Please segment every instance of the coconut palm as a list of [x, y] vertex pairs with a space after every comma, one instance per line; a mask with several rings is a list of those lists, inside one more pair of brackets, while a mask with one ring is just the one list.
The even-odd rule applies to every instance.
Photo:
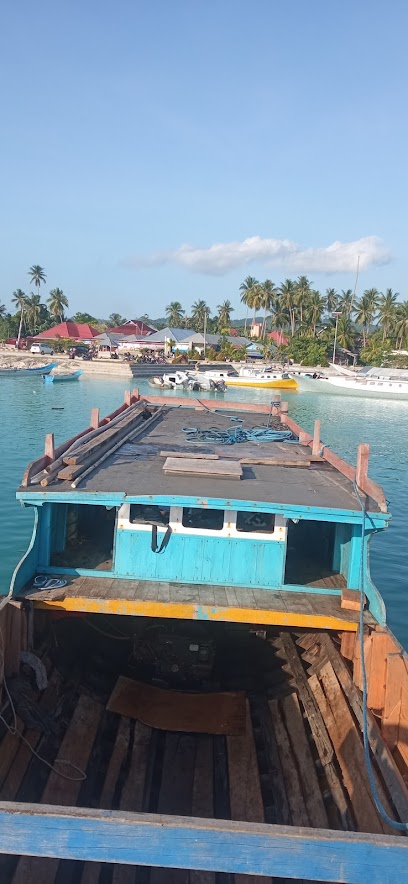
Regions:
[[279, 293], [278, 289], [275, 285], [270, 279], [266, 279], [261, 285], [262, 293], [262, 303], [261, 305], [264, 309], [264, 315], [262, 328], [262, 332], [261, 336], [264, 337], [266, 330], [267, 313], [270, 309], [273, 302]]
[[191, 322], [192, 326], [196, 332], [200, 332], [204, 331], [205, 324], [209, 317], [210, 313], [210, 309], [204, 300], [200, 299], [193, 303], [191, 310]]
[[55, 317], [59, 317], [60, 322], [62, 322], [64, 318], [64, 308], [68, 308], [68, 299], [60, 288], [56, 288], [51, 290], [47, 302], [49, 305], [49, 310]]
[[296, 306], [299, 318], [299, 322], [302, 327], [303, 324], [303, 312], [307, 305], [310, 295], [312, 283], [308, 279], [306, 276], [299, 276], [295, 283], [296, 291]]
[[272, 302], [269, 309], [271, 319], [273, 325], [278, 331], [287, 326], [289, 322], [289, 318], [288, 313], [283, 306], [282, 302], [282, 298], [279, 294]]
[[378, 321], [383, 333], [382, 340], [384, 341], [389, 335], [396, 316], [396, 308], [398, 293], [394, 293], [391, 288], [387, 288], [385, 293], [380, 296], [378, 307]]
[[22, 330], [24, 312], [26, 305], [27, 299], [25, 293], [20, 289], [16, 289], [13, 294], [12, 301], [20, 311], [20, 320], [17, 338], [17, 348], [19, 345]]
[[396, 322], [395, 326], [396, 334], [396, 347], [402, 348], [404, 344], [408, 344], [408, 301], [405, 301], [397, 305], [396, 314]]
[[181, 302], [175, 301], [169, 304], [165, 309], [167, 319], [170, 327], [182, 327], [182, 324], [185, 320], [185, 311], [182, 307]]
[[6, 314], [6, 308], [4, 304], [0, 304], [0, 318], [3, 318]]
[[338, 292], [333, 288], [326, 288], [326, 294], [325, 303], [326, 309], [329, 314], [333, 313], [337, 308], [338, 301], [339, 297]]
[[374, 320], [379, 298], [379, 292], [375, 289], [369, 289], [364, 291], [361, 299], [357, 301], [353, 312], [355, 313], [356, 322], [362, 325], [363, 329], [363, 347], [366, 346], [369, 330]]
[[316, 290], [312, 290], [309, 294], [308, 300], [306, 306], [307, 321], [312, 333], [312, 337], [316, 337], [316, 327], [319, 323], [326, 304], [325, 298], [321, 296], [320, 292]]
[[252, 323], [253, 327], [256, 323], [256, 317], [257, 313], [260, 309], [263, 303], [263, 299], [264, 295], [262, 287], [259, 283], [256, 283], [247, 294], [247, 299], [248, 307], [253, 309], [254, 313]]
[[217, 325], [220, 331], [225, 328], [229, 328], [231, 321], [231, 313], [235, 311], [230, 301], [225, 299], [221, 304], [217, 305], [218, 314]]
[[[343, 315], [338, 318], [337, 331], [337, 341], [340, 347], [350, 350], [354, 343], [355, 332], [352, 321], [348, 316]], [[335, 326], [335, 320], [332, 320], [333, 330]]]
[[39, 265], [34, 265], [29, 268], [28, 274], [30, 277], [30, 282], [35, 284], [39, 295], [41, 283], [46, 283], [46, 276], [44, 268]]
[[350, 289], [346, 290], [342, 290], [339, 302], [336, 308], [341, 311], [346, 317], [350, 318], [353, 308], [353, 291]]
[[246, 310], [245, 323], [244, 334], [246, 334], [247, 328], [248, 309], [250, 305], [248, 300], [248, 296], [250, 296], [250, 293], [254, 286], [258, 285], [258, 281], [255, 277], [247, 276], [243, 283], [240, 285], [239, 290], [243, 293], [241, 296], [241, 302], [245, 304], [247, 309]]
[[30, 293], [30, 297], [26, 298], [25, 310], [31, 333], [34, 335], [39, 331], [39, 324], [42, 312], [46, 309], [45, 305], [41, 304], [39, 294]]
[[279, 289], [282, 301], [282, 307], [288, 311], [291, 331], [291, 336], [293, 337], [295, 333], [296, 298], [296, 285], [294, 281], [290, 279], [286, 279]]

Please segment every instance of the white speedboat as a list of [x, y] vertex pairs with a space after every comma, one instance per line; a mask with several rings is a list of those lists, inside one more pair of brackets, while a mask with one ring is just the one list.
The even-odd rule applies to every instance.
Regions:
[[399, 400], [408, 400], [408, 377], [396, 376], [392, 370], [382, 371], [381, 375], [373, 374], [369, 372], [362, 374], [353, 374], [353, 376], [335, 376], [327, 377], [316, 375], [295, 375], [301, 392], [308, 392], [355, 396]]
[[223, 379], [228, 387], [242, 387], [288, 389], [297, 390], [297, 381], [287, 373], [269, 368], [259, 369], [243, 366], [238, 372], [230, 371], [213, 371], [204, 373], [213, 379]]
[[189, 380], [189, 376], [188, 373], [180, 371], [176, 371], [168, 374], [164, 374], [161, 376], [155, 376], [149, 379], [149, 385], [153, 387], [165, 389], [187, 389]]

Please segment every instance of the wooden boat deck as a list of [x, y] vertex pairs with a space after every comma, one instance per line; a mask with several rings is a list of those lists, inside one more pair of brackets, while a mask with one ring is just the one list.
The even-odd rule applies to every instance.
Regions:
[[[63, 779], [4, 729], [0, 733], [0, 800], [49, 804], [278, 824], [299, 827], [391, 834], [375, 809], [364, 764], [357, 691], [337, 648], [337, 635], [277, 631], [264, 640], [254, 635], [237, 635], [222, 656], [223, 668], [217, 673], [221, 689], [234, 691], [239, 686], [247, 691], [245, 732], [241, 737], [161, 731], [107, 710], [106, 703], [113, 685], [125, 668], [106, 652], [106, 640], [100, 638], [98, 670], [94, 664], [98, 656], [97, 636], [82, 619], [69, 624], [77, 640], [74, 648], [66, 639], [66, 621], [54, 621], [54, 653], [45, 660], [49, 673], [49, 685], [39, 702], [35, 721], [31, 707], [20, 710], [17, 726], [31, 746], [45, 762], [67, 775]], [[273, 879], [205, 872], [112, 865], [102, 863], [2, 855], [0, 859], [0, 877], [3, 884], [109, 884], [249, 884]], [[374, 774], [383, 803], [394, 819], [402, 812], [406, 798], [403, 781], [378, 732], [372, 739]], [[82, 781], [67, 760], [87, 776]]]
[[[184, 429], [191, 426], [201, 431], [213, 428], [223, 431], [242, 427], [246, 429], [269, 426], [274, 429], [287, 429], [277, 417], [251, 411], [247, 414], [241, 410], [232, 411], [233, 405], [223, 412], [221, 402], [216, 411], [198, 407], [162, 406], [157, 418], [141, 429], [135, 440], [125, 442], [82, 480], [77, 490], [79, 497], [97, 493], [129, 497], [146, 495], [208, 498], [266, 502], [303, 507], [313, 507], [360, 512], [361, 508], [350, 479], [326, 460], [312, 454], [310, 448], [301, 444], [289, 444], [282, 442], [255, 442], [229, 445], [209, 444], [189, 444]], [[162, 452], [201, 456], [209, 455], [238, 463], [243, 461], [241, 479], [200, 474], [198, 459], [196, 473], [185, 475], [168, 473], [163, 470], [166, 459]], [[56, 475], [42, 492], [54, 497], [72, 492], [71, 480], [59, 480]], [[19, 489], [25, 498], [40, 489], [37, 483]], [[367, 504], [370, 512], [379, 512], [379, 504], [369, 497]]]
[[[32, 600], [36, 607], [61, 609], [71, 611], [198, 620], [209, 620], [311, 628], [335, 629], [356, 632], [358, 623], [358, 612], [341, 608], [341, 594], [328, 595], [318, 592], [319, 587], [331, 589], [346, 585], [342, 575], [333, 575], [313, 582], [314, 592], [277, 591], [227, 586], [195, 585], [102, 577], [74, 577], [63, 590], [57, 592], [57, 598], [53, 599], [53, 594], [27, 588], [23, 596]], [[364, 615], [366, 624], [375, 625], [374, 619], [367, 610]]]

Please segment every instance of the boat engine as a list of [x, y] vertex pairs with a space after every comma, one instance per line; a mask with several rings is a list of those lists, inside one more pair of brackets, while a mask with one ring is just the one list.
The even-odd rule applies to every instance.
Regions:
[[191, 688], [204, 688], [208, 686], [215, 660], [215, 642], [206, 635], [203, 629], [188, 629], [176, 626], [172, 628], [162, 624], [152, 624], [142, 632], [133, 636], [133, 646], [129, 666], [137, 666], [137, 670], [143, 669], [144, 675], [161, 685]]

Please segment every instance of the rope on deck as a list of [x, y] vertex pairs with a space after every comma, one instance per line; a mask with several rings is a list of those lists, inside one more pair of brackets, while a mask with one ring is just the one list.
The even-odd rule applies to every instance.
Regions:
[[200, 430], [195, 427], [184, 427], [182, 432], [186, 434], [186, 442], [193, 444], [205, 444], [232, 445], [238, 443], [246, 443], [250, 442], [254, 443], [275, 442], [298, 443], [298, 438], [294, 436], [290, 430], [274, 430], [267, 426], [259, 426], [246, 429], [241, 426], [236, 426], [222, 430], [215, 426]]

